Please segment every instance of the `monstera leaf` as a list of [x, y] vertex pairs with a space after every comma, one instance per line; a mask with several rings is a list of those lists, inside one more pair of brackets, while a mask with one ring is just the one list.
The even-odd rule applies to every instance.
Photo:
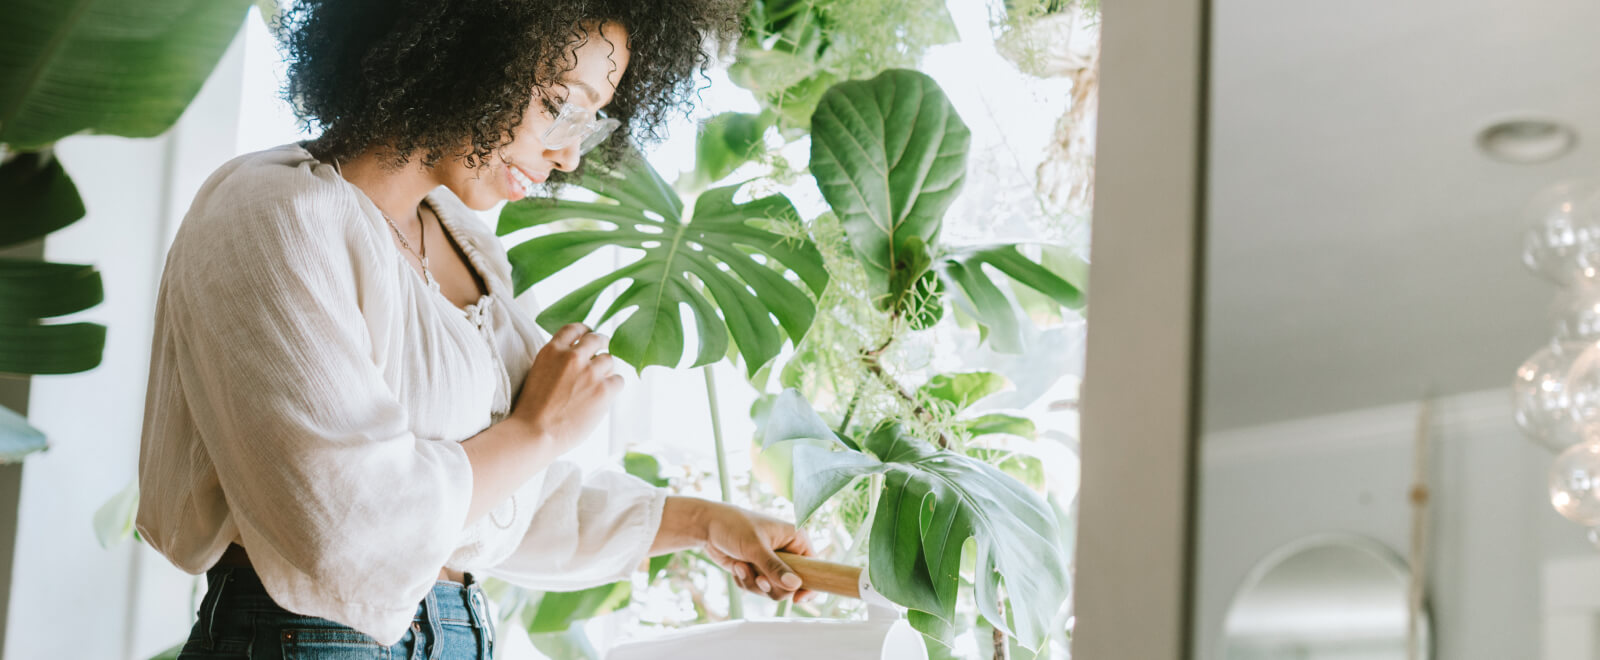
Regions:
[[628, 308], [635, 309], [612, 335], [609, 352], [641, 370], [648, 365], [676, 366], [686, 349], [679, 308], [687, 304], [695, 320], [700, 345], [693, 367], [713, 363], [727, 354], [730, 334], [751, 375], [778, 353], [786, 336], [796, 342], [808, 329], [816, 312], [802, 284], [819, 296], [829, 280], [819, 252], [810, 241], [784, 236], [762, 227], [755, 221], [799, 222], [791, 202], [780, 194], [740, 203], [733, 200], [741, 185], [710, 189], [697, 199], [692, 220], [684, 217], [684, 203], [642, 158], [632, 158], [620, 167], [586, 176], [577, 183], [616, 203], [533, 200], [506, 205], [497, 227], [500, 235], [572, 218], [609, 222], [611, 229], [566, 231], [544, 235], [516, 245], [508, 251], [518, 293], [600, 248], [613, 245], [642, 251], [640, 259], [585, 285], [548, 306], [536, 320], [549, 331], [588, 318], [606, 286], [625, 279], [632, 282], [595, 322], [600, 324]]
[[1059, 305], [1073, 309], [1082, 309], [1085, 303], [1084, 292], [1064, 278], [1021, 254], [1014, 244], [965, 248], [947, 256], [940, 262], [939, 275], [978, 321], [986, 338], [997, 352], [1016, 354], [1024, 352], [1023, 335], [1019, 324], [1022, 314], [982, 266], [987, 264], [1019, 283], [1045, 296]]
[[869, 80], [847, 81], [831, 87], [823, 96], [812, 117], [811, 169], [822, 193], [844, 227], [855, 254], [868, 273], [881, 308], [901, 311], [908, 294], [926, 271], [947, 210], [963, 186], [970, 133], [938, 85], [924, 73], [893, 68]]
[[[963, 548], [971, 542], [976, 563], [975, 594], [980, 613], [1033, 650], [1046, 641], [1049, 625], [1068, 595], [1069, 584], [1058, 519], [1048, 504], [1024, 484], [981, 458], [935, 448], [913, 437], [899, 424], [880, 425], [860, 444], [865, 451], [852, 450], [824, 424], [799, 393], [789, 390], [775, 402], [763, 435], [768, 447], [793, 442], [795, 507], [800, 520], [857, 477], [878, 473], [886, 474], [869, 537], [869, 569], [872, 585], [890, 599], [913, 610], [911, 622], [936, 640], [954, 619]], [[1004, 583], [1009, 617], [1000, 616], [1000, 586]], [[1032, 466], [1020, 460], [1017, 469], [1031, 477]]]
[[[54, 263], [19, 259], [0, 259], [0, 372], [23, 374], [61, 374], [85, 371], [99, 365], [105, 340], [105, 326], [89, 323], [42, 324], [39, 320], [76, 312], [95, 306], [104, 298], [101, 276], [92, 266]], [[48, 152], [20, 153], [0, 168], [0, 247], [37, 239], [82, 217], [86, 212], [73, 184], [61, 166]]]
[[865, 440], [866, 448], [886, 464], [886, 480], [871, 530], [869, 559], [872, 583], [889, 598], [950, 622], [954, 619], [962, 549], [968, 539], [976, 540], [975, 599], [981, 615], [998, 624], [1006, 621], [999, 608], [1002, 579], [1009, 604], [1010, 624], [1000, 626], [1030, 649], [1038, 649], [1049, 635], [1049, 624], [1068, 596], [1069, 581], [1055, 515], [1038, 495], [1003, 471], [976, 458], [934, 448], [910, 436], [902, 426], [896, 424], [880, 427]]
[[0, 27], [0, 141], [18, 149], [32, 149], [84, 130], [134, 137], [155, 137], [174, 123], [199, 90], [240, 27], [250, 0], [8, 0]]

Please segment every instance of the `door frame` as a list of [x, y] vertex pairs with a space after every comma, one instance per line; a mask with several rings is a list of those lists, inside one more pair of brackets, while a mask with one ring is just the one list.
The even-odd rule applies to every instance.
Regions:
[[1208, 31], [1210, 0], [1117, 0], [1103, 4], [1094, 216], [1090, 277], [1092, 294], [1082, 406], [1082, 473], [1077, 540], [1073, 658], [1080, 660], [1183, 660], [1191, 656], [1196, 451], [1204, 233]]

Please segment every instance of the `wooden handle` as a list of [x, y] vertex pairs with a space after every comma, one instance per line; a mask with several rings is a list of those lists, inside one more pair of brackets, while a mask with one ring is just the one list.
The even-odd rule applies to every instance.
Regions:
[[862, 569], [854, 566], [813, 559], [808, 557], [780, 551], [776, 554], [801, 577], [805, 589], [853, 598], [860, 598], [859, 581]]

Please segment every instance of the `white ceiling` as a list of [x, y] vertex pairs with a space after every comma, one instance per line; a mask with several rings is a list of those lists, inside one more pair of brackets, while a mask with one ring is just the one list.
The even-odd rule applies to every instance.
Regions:
[[[1287, 2], [1283, 0], [1215, 0], [1213, 23], [1204, 356], [1203, 425], [1217, 430], [1416, 399], [1429, 389], [1440, 395], [1509, 385], [1515, 367], [1550, 336], [1546, 310], [1556, 291], [1520, 266], [1521, 208], [1537, 190], [1562, 178], [1600, 170], [1600, 38], [1600, 3], [1593, 0], [1359, 0], [1343, 2]], [[1560, 120], [1577, 128], [1580, 146], [1570, 155], [1544, 165], [1511, 165], [1488, 160], [1475, 147], [1476, 133], [1493, 121], [1526, 114]]]

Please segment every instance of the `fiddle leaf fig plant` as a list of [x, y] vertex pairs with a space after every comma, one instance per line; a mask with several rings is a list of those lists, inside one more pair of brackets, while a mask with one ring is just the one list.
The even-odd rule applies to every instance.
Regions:
[[[911, 623], [937, 639], [943, 637], [939, 629], [954, 623], [964, 548], [971, 540], [976, 563], [973, 578], [977, 606], [982, 615], [1030, 649], [1038, 649], [1048, 638], [1050, 625], [1068, 595], [1069, 579], [1056, 516], [1050, 506], [1037, 494], [999, 468], [967, 454], [937, 448], [911, 435], [900, 423], [879, 424], [861, 440], [848, 442], [829, 428], [796, 390], [786, 390], [774, 403], [762, 433], [765, 448], [792, 442], [792, 485], [797, 516], [802, 520], [858, 477], [885, 474], [872, 519], [869, 541], [869, 572], [873, 586], [893, 601], [930, 616], [912, 616]], [[1001, 601], [1007, 602], [1009, 617], [1002, 614]]]
[[964, 183], [970, 132], [948, 99], [930, 77], [917, 71], [890, 69], [872, 79], [842, 82], [825, 92], [812, 118], [811, 168], [821, 192], [844, 227], [852, 249], [866, 271], [880, 308], [910, 321], [913, 329], [928, 328], [942, 316], [944, 294], [951, 293], [978, 321], [988, 342], [1000, 353], [1021, 353], [1023, 348], [1017, 305], [983, 267], [989, 266], [1063, 306], [1080, 310], [1084, 305], [1083, 291], [1007, 244], [967, 247], [945, 252], [938, 243], [944, 216]]
[[824, 94], [812, 118], [811, 170], [825, 199], [844, 226], [852, 248], [865, 269], [882, 309], [904, 311], [908, 292], [929, 263], [927, 250], [936, 242], [944, 214], [963, 186], [970, 133], [934, 80], [919, 72], [895, 69], [871, 79], [837, 84]]
[[585, 219], [609, 224], [607, 229], [564, 231], [529, 239], [508, 250], [518, 293], [605, 246], [620, 246], [642, 252], [639, 259], [578, 288], [542, 310], [537, 320], [547, 331], [588, 318], [606, 287], [623, 280], [632, 282], [600, 316], [600, 323], [631, 307], [635, 311], [614, 331], [609, 351], [640, 370], [649, 365], [676, 366], [682, 359], [685, 338], [678, 310], [687, 304], [695, 320], [700, 345], [692, 366], [712, 364], [727, 355], [730, 335], [751, 375], [778, 354], [786, 336], [795, 342], [806, 333], [816, 312], [810, 294], [819, 296], [829, 280], [820, 255], [811, 241], [772, 231], [759, 223], [799, 223], [792, 203], [780, 194], [740, 203], [734, 200], [742, 184], [711, 189], [697, 197], [690, 216], [683, 201], [642, 158], [631, 159], [619, 167], [583, 176], [577, 183], [609, 201], [533, 200], [506, 205], [496, 230], [501, 235], [569, 219]]

